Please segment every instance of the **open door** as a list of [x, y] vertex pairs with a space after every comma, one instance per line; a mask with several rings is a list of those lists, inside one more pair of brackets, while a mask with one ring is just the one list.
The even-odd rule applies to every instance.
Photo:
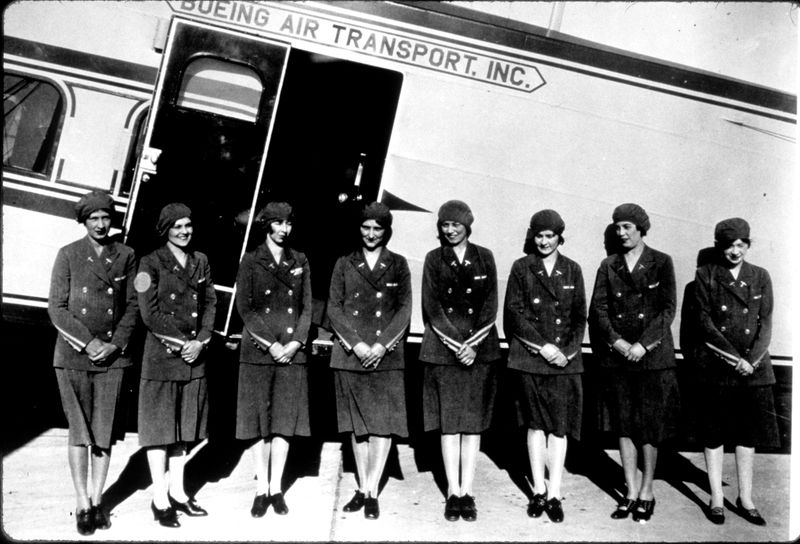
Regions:
[[183, 202], [193, 210], [194, 248], [208, 255], [219, 301], [215, 329], [226, 336], [233, 311], [233, 290], [238, 266], [250, 233], [250, 222], [259, 189], [276, 107], [290, 48], [287, 44], [244, 35], [219, 28], [175, 18], [171, 26], [146, 131], [144, 145], [135, 174], [131, 204], [126, 221], [126, 242], [143, 256], [164, 243], [157, 236], [154, 228], [161, 208], [169, 202]]

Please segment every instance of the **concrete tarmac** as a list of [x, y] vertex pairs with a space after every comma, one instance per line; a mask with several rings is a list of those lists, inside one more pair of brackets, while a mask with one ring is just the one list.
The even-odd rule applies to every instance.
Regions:
[[237, 447], [201, 443], [187, 465], [187, 489], [210, 514], [207, 518], [191, 518], [180, 514], [181, 528], [165, 528], [152, 521], [150, 483], [144, 452], [139, 448], [136, 434], [130, 433], [114, 447], [104, 500], [113, 506], [112, 527], [84, 538], [76, 533], [73, 514], [74, 498], [66, 457], [66, 429], [48, 429], [3, 458], [2, 527], [6, 537], [19, 541], [159, 541], [178, 542], [261, 541], [362, 542], [393, 541], [526, 542], [530, 541], [609, 542], [786, 542], [798, 537], [789, 533], [789, 454], [756, 454], [754, 500], [769, 524], [764, 528], [751, 525], [733, 511], [737, 487], [733, 454], [726, 454], [723, 477], [727, 502], [726, 523], [719, 527], [706, 520], [703, 508], [709, 498], [702, 452], [662, 452], [655, 484], [656, 505], [653, 518], [647, 523], [610, 519], [622, 474], [616, 449], [581, 452], [570, 449], [562, 488], [565, 522], [556, 525], [544, 516], [535, 520], [526, 516], [529, 489], [520, 463], [508, 462], [508, 444], [496, 451], [485, 437], [478, 460], [474, 491], [478, 509], [477, 522], [447, 522], [443, 517], [445, 499], [436, 438], [414, 444], [400, 443], [393, 450], [386, 468], [386, 480], [380, 496], [381, 516], [376, 520], [365, 520], [363, 512], [345, 513], [341, 510], [356, 488], [350, 447], [337, 441], [315, 442], [309, 439], [292, 444], [286, 471], [285, 496], [290, 512], [282, 517], [269, 510], [265, 517], [255, 520], [249, 513], [255, 489], [250, 455]]

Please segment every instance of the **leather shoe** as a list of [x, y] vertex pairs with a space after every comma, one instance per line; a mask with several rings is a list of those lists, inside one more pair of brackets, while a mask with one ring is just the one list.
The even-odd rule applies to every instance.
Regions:
[[460, 510], [461, 518], [467, 521], [475, 521], [477, 518], [477, 511], [474, 499], [472, 496], [465, 494], [459, 499], [460, 505]]
[[649, 521], [653, 513], [656, 500], [654, 498], [650, 500], [646, 500], [638, 499], [637, 502], [636, 507], [633, 512], [633, 520], [639, 522], [645, 522]]
[[182, 512], [191, 517], [198, 517], [207, 516], [208, 512], [199, 505], [194, 499], [190, 498], [185, 502], [179, 502], [170, 496], [168, 496], [171, 507], [177, 511]]
[[610, 517], [617, 520], [625, 519], [629, 516], [636, 506], [637, 501], [633, 499], [627, 499], [627, 498], [620, 502], [617, 506], [615, 510]]
[[722, 525], [725, 521], [725, 515], [723, 507], [714, 507], [709, 504], [707, 514], [707, 518], [713, 523], [717, 525]]
[[457, 521], [460, 517], [460, 502], [459, 498], [455, 495], [451, 495], [446, 501], [444, 516], [448, 521]]
[[530, 501], [527, 508], [527, 515], [533, 518], [537, 518], [541, 516], [545, 509], [546, 499], [546, 494], [534, 494], [533, 498]]
[[561, 501], [557, 498], [553, 497], [546, 502], [545, 507], [545, 512], [550, 520], [551, 522], [558, 523], [562, 522], [564, 518], [563, 510], [561, 505]]
[[270, 502], [272, 503], [273, 509], [275, 513], [280, 515], [284, 515], [288, 514], [289, 510], [284, 498], [282, 492], [270, 496]]
[[365, 500], [365, 494], [357, 490], [354, 494], [350, 501], [343, 507], [343, 512], [355, 512], [359, 510], [364, 506]]
[[766, 522], [760, 514], [756, 508], [749, 509], [745, 509], [743, 506], [739, 497], [737, 497], [736, 504], [737, 509], [739, 514], [747, 521], [753, 524], [761, 526], [765, 526]]
[[269, 504], [269, 500], [266, 494], [257, 494], [254, 499], [250, 512], [252, 517], [257, 518], [263, 517], [267, 510]]
[[378, 519], [380, 513], [378, 499], [371, 497], [366, 497], [364, 503], [364, 514], [366, 519]]
[[81, 510], [75, 514], [76, 520], [76, 526], [78, 533], [85, 536], [93, 534], [96, 531], [93, 523], [92, 508]]
[[165, 527], [175, 528], [180, 527], [180, 523], [178, 522], [176, 510], [171, 506], [165, 509], [158, 509], [152, 501], [151, 503], [151, 509], [153, 513], [155, 522], [157, 520], [159, 524]]
[[92, 507], [92, 516], [93, 524], [96, 529], [109, 529], [111, 526], [109, 515], [105, 507], [101, 504]]

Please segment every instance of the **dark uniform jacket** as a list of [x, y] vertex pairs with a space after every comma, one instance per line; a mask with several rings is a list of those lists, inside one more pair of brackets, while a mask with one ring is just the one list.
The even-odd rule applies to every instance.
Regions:
[[[105, 245], [99, 258], [87, 236], [60, 249], [55, 259], [50, 286], [48, 312], [51, 320], [58, 331], [54, 355], [54, 367], [82, 370], [104, 371], [108, 368], [131, 366], [131, 360], [125, 352], [132, 333], [138, 321], [138, 304], [133, 285], [136, 267], [134, 251], [128, 246], [115, 242]], [[85, 351], [86, 346], [95, 338], [112, 343], [121, 349], [104, 362], [92, 363]]]
[[[334, 267], [330, 283], [327, 313], [338, 342], [334, 343], [330, 363], [332, 368], [352, 371], [395, 370], [404, 368], [404, 340], [410, 321], [412, 306], [412, 293], [409, 267], [405, 258], [383, 247], [374, 267], [371, 271], [361, 249], [338, 259]], [[376, 343], [382, 344], [388, 351], [376, 368], [364, 369], [352, 349], [358, 342], [364, 342], [370, 346]]]
[[[559, 253], [550, 276], [545, 269], [543, 261], [539, 256], [529, 255], [518, 260], [512, 265], [505, 298], [504, 313], [504, 329], [509, 344], [508, 367], [536, 374], [574, 374], [583, 372], [581, 347], [586, 325], [587, 310], [584, 283], [580, 265]], [[548, 343], [555, 345], [570, 361], [565, 367], [560, 368], [547, 362], [538, 352]]]
[[[622, 368], [629, 370], [650, 370], [676, 367], [671, 327], [676, 309], [676, 289], [674, 271], [671, 257], [646, 245], [633, 271], [629, 273], [623, 254], [613, 254], [602, 261], [598, 270], [591, 303], [589, 327], [607, 351], [597, 354], [601, 366]], [[648, 351], [638, 363], [629, 362], [611, 346], [621, 338], [632, 344], [639, 342]]]
[[307, 342], [311, 321], [311, 310], [312, 300], [309, 264], [304, 254], [287, 248], [280, 263], [276, 262], [268, 246], [264, 243], [253, 251], [245, 254], [238, 269], [236, 292], [236, 307], [244, 323], [241, 347], [240, 361], [253, 364], [276, 364], [269, 352], [269, 347], [275, 342], [285, 345], [291, 341], [298, 341], [303, 347], [296, 352], [291, 364], [302, 364], [306, 362], [306, 354], [303, 349]]
[[426, 255], [422, 283], [422, 306], [425, 328], [419, 357], [421, 361], [436, 364], [462, 365], [456, 357], [456, 351], [466, 341], [477, 353], [475, 363], [488, 363], [500, 359], [499, 341], [495, 324], [498, 308], [498, 293], [496, 268], [492, 252], [486, 248], [468, 243], [463, 262], [459, 263], [454, 251], [449, 245], [432, 250]]
[[[767, 385], [776, 383], [768, 349], [771, 337], [773, 301], [773, 296], [770, 276], [765, 269], [743, 262], [738, 278], [734, 279], [729, 270], [718, 264], [709, 264], [698, 269], [696, 275], [696, 293], [699, 316], [701, 340], [697, 355], [702, 377], [723, 385], [743, 384], [752, 385]], [[733, 371], [738, 358], [743, 358], [756, 367], [752, 375], [744, 377]]]
[[143, 322], [148, 330], [143, 357], [141, 379], [168, 381], [186, 381], [204, 376], [204, 364], [205, 350], [191, 366], [180, 357], [181, 347], [190, 340], [197, 340], [207, 345], [211, 340], [215, 316], [216, 296], [207, 257], [201, 252], [188, 252], [185, 269], [181, 266], [169, 248], [165, 245], [141, 259], [135, 283]]

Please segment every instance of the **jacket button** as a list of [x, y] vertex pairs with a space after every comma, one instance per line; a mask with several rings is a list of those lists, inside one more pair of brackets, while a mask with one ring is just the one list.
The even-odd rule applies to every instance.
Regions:
[[747, 328], [744, 331], [744, 333], [749, 335], [751, 331], [749, 330], [751, 329]]
[[112, 331], [108, 331], [106, 334], [109, 338], [113, 337], [113, 333]]
[[82, 287], [82, 293], [87, 293], [88, 292], [88, 288], [86, 286]]
[[381, 317], [382, 313], [379, 309], [378, 312], [377, 310], [375, 314], [376, 316], [377, 317]]
[[743, 310], [743, 314], [747, 314], [749, 313], [749, 309], [748, 308], [744, 308]]
[[644, 314], [642, 313], [640, 313], [636, 316], [640, 319], [643, 319], [644, 318]]
[[112, 295], [114, 292], [113, 288], [109, 287], [107, 290], [107, 293], [110, 295]]
[[559, 306], [560, 302], [559, 304], [559, 301], [555, 301], [554, 304], [554, 306]]
[[170, 295], [170, 299], [175, 301], [176, 297], [175, 293], [171, 293]]
[[287, 311], [290, 315], [291, 314], [293, 313], [293, 309], [292, 308], [288, 308]]
[[197, 312], [192, 312], [191, 315], [191, 317], [196, 318], [198, 316]]
[[468, 308], [467, 312], [470, 316], [471, 315], [473, 314], [473, 310], [472, 308]]
[[728, 309], [726, 305], [723, 305], [720, 307], [721, 311], [727, 311], [727, 309]]
[[538, 304], [540, 303], [540, 299], [538, 298], [534, 298], [533, 301], [534, 304]]
[[559, 338], [561, 337], [556, 337], [555, 339], [555, 343], [559, 343], [561, 339]]
[[560, 325], [562, 321], [561, 320], [560, 318], [556, 318], [555, 323], [558, 325]]
[[357, 292], [354, 294], [354, 298], [358, 298], [360, 294], [361, 293]]
[[379, 330], [376, 331], [376, 336], [380, 336], [381, 335], [381, 331]]
[[375, 297], [379, 299], [383, 297], [383, 293], [382, 292], [378, 292]]
[[192, 336], [195, 336], [196, 335], [196, 331], [194, 330], [192, 330], [191, 333]]
[[197, 295], [196, 293], [192, 295], [193, 300], [197, 300]]
[[621, 319], [622, 318], [622, 314], [617, 314], [617, 319]]
[[468, 294], [472, 293], [472, 289], [468, 287], [466, 290], [467, 295]]
[[113, 315], [113, 309], [109, 308], [108, 310], [107, 308], [107, 314], [109, 315]]
[[268, 289], [266, 290], [265, 291], [265, 295], [269, 295], [271, 292], [272, 291]]
[[286, 331], [288, 334], [292, 334], [294, 331], [294, 329], [292, 327], [288, 327]]
[[454, 308], [450, 307], [446, 309], [448, 314], [452, 314], [453, 310], [453, 309]]
[[725, 332], [727, 330], [725, 326], [723, 325], [724, 326], [720, 326], [720, 331]]
[[288, 295], [291, 296], [293, 295], [293, 290], [291, 289], [288, 290]]
[[354, 316], [358, 316], [359, 315], [359, 311], [358, 310], [354, 310], [353, 314]]
[[452, 292], [452, 288], [448, 287], [447, 292], [449, 294], [453, 293]]
[[621, 292], [616, 292], [615, 295], [618, 299], [619, 298], [622, 296]]
[[269, 309], [271, 308], [266, 308], [265, 311], [266, 314], [269, 314], [271, 310]]

